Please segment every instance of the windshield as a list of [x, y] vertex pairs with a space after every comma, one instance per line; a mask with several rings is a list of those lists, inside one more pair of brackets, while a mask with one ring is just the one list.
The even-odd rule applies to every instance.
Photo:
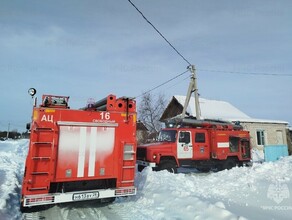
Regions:
[[161, 142], [175, 142], [176, 138], [177, 131], [175, 130], [163, 130], [161, 131], [160, 132], [158, 137], [158, 141]]

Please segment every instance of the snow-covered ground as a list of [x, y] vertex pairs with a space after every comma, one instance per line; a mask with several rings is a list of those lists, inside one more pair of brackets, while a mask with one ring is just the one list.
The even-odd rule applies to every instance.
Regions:
[[25, 158], [28, 146], [28, 140], [21, 140], [17, 141], [8, 141], [0, 142], [0, 220], [21, 219], [133, 219], [166, 219], [183, 219], [263, 219], [292, 219], [292, 157], [287, 157], [273, 163], [256, 163], [251, 167], [235, 168], [215, 173], [187, 173], [171, 174], [165, 171], [153, 172], [149, 169], [145, 169], [142, 173], [138, 173], [136, 177], [136, 183], [138, 191], [136, 196], [117, 199], [113, 204], [99, 204], [95, 201], [76, 203], [60, 204], [39, 212], [22, 215], [19, 211], [19, 196]]

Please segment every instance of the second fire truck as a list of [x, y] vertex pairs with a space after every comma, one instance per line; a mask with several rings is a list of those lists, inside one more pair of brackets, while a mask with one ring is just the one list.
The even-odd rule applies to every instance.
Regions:
[[179, 122], [177, 122], [168, 124], [168, 128], [162, 129], [159, 134], [157, 141], [153, 143], [138, 146], [137, 153], [138, 170], [142, 170], [144, 167], [149, 166], [156, 170], [162, 170], [166, 169], [172, 172], [176, 173], [178, 167], [192, 167], [202, 171], [208, 171], [211, 169], [221, 170], [225, 169], [229, 169], [237, 165], [241, 166], [249, 163], [251, 159], [250, 144], [250, 136], [248, 131], [244, 131], [241, 126], [228, 123], [197, 120], [189, 118], [179, 119]]

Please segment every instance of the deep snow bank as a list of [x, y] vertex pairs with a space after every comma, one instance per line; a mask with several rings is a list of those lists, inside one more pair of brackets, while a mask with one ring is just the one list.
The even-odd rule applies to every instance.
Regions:
[[166, 171], [154, 172], [147, 168], [142, 173], [138, 173], [136, 180], [138, 191], [137, 196], [133, 198], [122, 199], [118, 199], [116, 203], [111, 206], [115, 210], [127, 210], [127, 215], [124, 216], [132, 220], [134, 215], [138, 219], [203, 219], [246, 219], [244, 218], [232, 213], [226, 209], [224, 204], [220, 202], [211, 203], [207, 201], [202, 201], [198, 196], [197, 189], [191, 180], [185, 174], [171, 174]]
[[21, 215], [19, 211], [19, 207], [20, 191], [22, 182], [24, 167], [25, 158], [27, 153], [28, 147], [28, 140], [20, 140], [18, 141], [8, 140], [6, 141], [0, 142], [0, 204], [0, 219], [6, 220], [11, 219], [19, 219]]
[[[149, 169], [145, 169], [142, 173], [137, 173], [136, 178], [136, 184], [138, 191], [136, 196], [124, 198], [120, 198], [106, 208], [95, 206], [92, 200], [88, 206], [86, 202], [79, 208], [72, 203], [55, 206], [47, 211], [47, 213], [40, 213], [40, 216], [53, 216], [51, 214], [57, 212], [59, 213], [55, 219], [76, 219], [84, 218], [87, 219], [114, 219], [106, 216], [118, 216], [118, 219], [138, 219], [157, 220], [180, 219], [184, 220], [195, 219], [291, 219], [292, 213], [292, 157], [290, 156], [273, 163], [254, 164], [253, 167], [248, 167], [234, 168], [228, 171], [227, 170], [216, 173], [187, 173], [171, 174], [165, 171], [157, 172], [153, 172]], [[20, 190], [23, 173], [24, 164], [28, 146], [28, 140], [21, 140], [17, 141], [10, 141], [0, 142], [0, 220], [21, 219], [22, 217], [19, 208]], [[73, 213], [78, 213], [82, 211], [82, 217]], [[100, 213], [98, 216], [94, 213]]]
[[116, 210], [121, 210], [125, 209], [128, 213], [127, 217], [135, 215], [140, 219], [244, 219], [244, 217], [250, 219], [291, 219], [292, 211], [292, 156], [273, 163], [254, 164], [253, 167], [244, 167], [236, 168], [215, 173], [202, 174], [198, 173], [188, 174], [171, 174], [165, 171], [157, 172], [153, 172], [149, 169], [137, 174], [136, 182], [138, 189], [138, 195], [134, 198], [120, 199], [111, 207]]

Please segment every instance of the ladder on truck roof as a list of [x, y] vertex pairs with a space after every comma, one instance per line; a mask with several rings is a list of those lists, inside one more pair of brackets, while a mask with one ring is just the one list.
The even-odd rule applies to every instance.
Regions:
[[234, 124], [230, 122], [226, 121], [206, 120], [198, 120], [194, 118], [188, 117], [190, 118], [186, 118], [176, 117], [177, 118], [172, 118], [166, 121], [166, 126], [169, 127], [181, 127], [202, 128], [222, 130], [242, 130], [243, 128], [242, 126], [238, 124]]

